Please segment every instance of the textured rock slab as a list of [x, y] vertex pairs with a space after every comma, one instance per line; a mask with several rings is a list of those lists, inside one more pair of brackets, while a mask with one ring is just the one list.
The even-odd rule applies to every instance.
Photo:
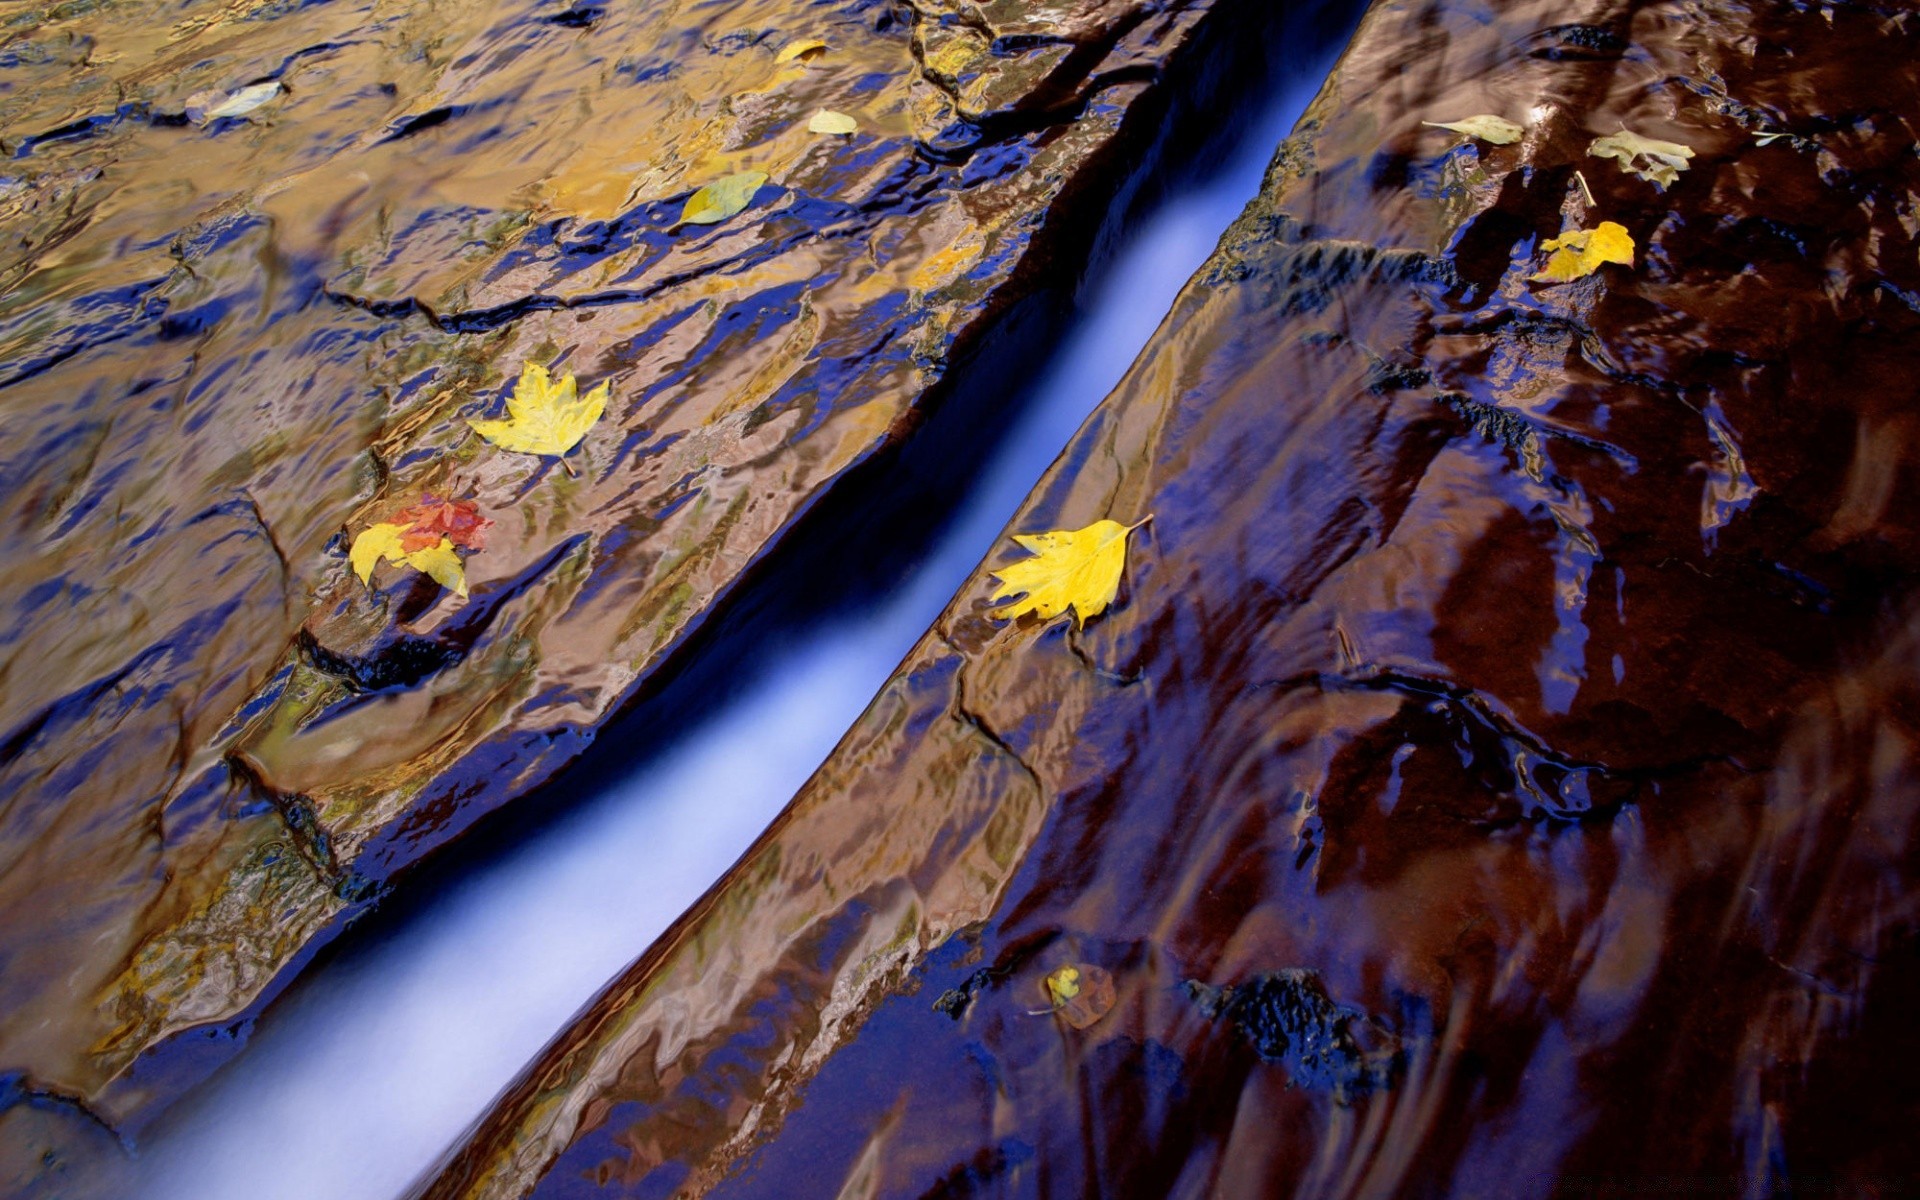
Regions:
[[[1095, 1195], [1126, 1196], [1640, 1194], [1675, 1179], [1754, 1196], [1803, 1180], [1861, 1189], [1914, 1178], [1915, 1050], [1916, 707], [1920, 506], [1911, 487], [1920, 356], [1920, 23], [1901, 8], [1391, 0], [1378, 4], [1251, 206], [1121, 387], [1083, 429], [1013, 525], [1028, 531], [1143, 518], [1119, 607], [1085, 628], [994, 621], [982, 570], [774, 830], [535, 1064], [419, 1194], [430, 1197]], [[1543, 240], [1608, 218], [1637, 240], [1637, 263], [1559, 287], [1532, 284]], [[1624, 126], [1698, 151], [1665, 193], [1585, 151]], [[1082, 1030], [1046, 1014], [1045, 976], [1075, 962], [1112, 975], [1115, 1007]], [[1501, 113], [1529, 127], [1521, 142], [1492, 148], [1421, 123]]]
[[[1156, 80], [1192, 48], [1210, 3], [1066, 5], [962, 13], [979, 46], [926, 63], [955, 12], [867, 3], [371, 3], [18, 7], [4, 18], [0, 277], [0, 645], [0, 1072], [122, 1124], [227, 1055], [260, 1001], [393, 874], [568, 762], [822, 496], [907, 432], [948, 366], [1043, 278], [1049, 254], [1081, 259], [1164, 109]], [[349, 537], [428, 493], [474, 500], [495, 523], [463, 601], [410, 573], [383, 568], [370, 592], [347, 569]], [[609, 412], [561, 470], [556, 461], [486, 448], [465, 419], [496, 414], [526, 359], [612, 384]], [[770, 176], [745, 213], [713, 227], [677, 223], [688, 194], [717, 176], [754, 169]], [[821, 107], [855, 115], [854, 135], [821, 138], [806, 127]], [[782, 62], [781, 48], [808, 38], [825, 50]]]

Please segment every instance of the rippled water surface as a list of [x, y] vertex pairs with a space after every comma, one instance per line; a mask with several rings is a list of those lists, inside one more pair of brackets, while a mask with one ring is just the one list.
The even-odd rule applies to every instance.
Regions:
[[1284, 95], [1248, 126], [1232, 163], [1129, 236], [996, 457], [967, 496], [961, 520], [899, 592], [779, 653], [764, 683], [731, 703], [686, 744], [502, 862], [471, 878], [378, 945], [332, 965], [270, 1016], [242, 1060], [142, 1151], [152, 1170], [138, 1193], [151, 1197], [370, 1198], [397, 1195], [590, 995], [720, 875], [807, 778], [970, 571], [1039, 474], [1146, 341], [1170, 302], [1256, 187], [1271, 147], [1292, 124], [1330, 59], [1303, 64]]
[[[478, 1114], [419, 1193], [434, 1199], [791, 1194], [800, 1179], [838, 1195], [1902, 1195], [1920, 1188], [1919, 1079], [1920, 613], [1920, 19], [1903, 3], [1752, 4], [1731, 0], [1409, 0], [1378, 4], [1262, 187], [1131, 371], [1120, 371], [1216, 227], [1179, 208], [1123, 258], [1028, 424], [904, 588], [754, 647], [773, 660], [705, 722], [659, 706], [709, 696], [687, 675], [648, 696], [668, 749], [614, 725], [582, 779], [611, 779], [611, 743], [631, 735], [642, 774], [513, 826], [493, 810], [556, 770], [678, 648], [741, 665], [734, 581], [787, 584], [905, 509], [912, 469], [971, 476], [970, 403], [922, 405], [966, 359], [1019, 375], [1048, 326], [1012, 301], [1051, 254], [1071, 264], [1114, 228], [1051, 219], [1118, 173], [1128, 118], [1202, 8], [1137, 4], [823, 5], [806, 20], [745, 0], [631, 8], [302, 7], [40, 11], [6, 42], [7, 292], [0, 302], [7, 635], [0, 801], [0, 1131], [44, 1174], [113, 1155], [103, 1124], [125, 1119], [151, 1194], [392, 1195]], [[995, 618], [986, 602], [1004, 516], [1024, 530], [1141, 519], [1116, 607], [1084, 627]], [[397, 570], [355, 581], [342, 559], [351, 532], [431, 488], [475, 498], [498, 522], [463, 602]], [[627, 400], [567, 465], [490, 454], [468, 434], [525, 359], [560, 360]], [[403, 890], [262, 1017], [249, 1051], [158, 1125], [149, 1107], [205, 1075], [316, 945], [396, 878]], [[1575, 283], [1539, 279], [1548, 238], [1612, 220], [1635, 251]], [[695, 230], [676, 217], [693, 183], [728, 168], [772, 177], [739, 221]], [[1687, 170], [1661, 186], [1589, 151], [1622, 127], [1687, 145]], [[1037, 1008], [1063, 966], [1112, 980], [1111, 1006], [1084, 1024]], [[1485, 110], [1526, 122], [1522, 139], [1495, 147], [1430, 125]], [[862, 134], [828, 143], [802, 135], [814, 106], [858, 110]], [[469, 869], [406, 870], [469, 828]], [[781, 63], [775, 47], [818, 32], [819, 60]], [[812, 522], [814, 560], [778, 549]]]
[[[1205, 21], [1214, 4], [1023, 4], [957, 23], [937, 5], [836, 3], [228, 3], [11, 4], [0, 24], [0, 646], [0, 1060], [24, 1171], [99, 1152], [105, 1127], [130, 1137], [233, 1051], [264, 1004], [397, 877], [579, 756], [608, 715], [675, 670], [756, 575], [827, 541], [823, 528], [866, 505], [941, 395], [990, 392], [952, 367], [1045, 338], [1044, 295], [1114, 233], [1178, 91], [1190, 131], [1213, 64], [1251, 57]], [[491, 447], [468, 422], [498, 415], [527, 361], [610, 388], [608, 412], [564, 459]], [[394, 563], [356, 579], [346, 551], [365, 531], [435, 497], [473, 505], [491, 524], [460, 561], [466, 593]], [[697, 187], [741, 173], [764, 179], [741, 212], [715, 225], [680, 219]], [[965, 477], [993, 438], [958, 425], [936, 475]], [[854, 117], [845, 137], [809, 129], [823, 108]], [[1007, 406], [952, 404], [991, 425]], [[898, 566], [920, 552], [913, 544], [870, 556]]]
[[[760, 683], [702, 722], [685, 743], [485, 868], [338, 957], [269, 1012], [246, 1054], [181, 1111], [138, 1139], [138, 1194], [145, 1196], [392, 1196], [420, 1171], [587, 997], [719, 875], [802, 783], [984, 552], [1033, 480], [1131, 361], [1175, 294], [1255, 188], [1270, 148], [1297, 116], [1328, 60], [1299, 60], [1279, 101], [1249, 95], [1235, 103], [1262, 113], [1244, 126], [1231, 163], [1176, 196], [1149, 226], [1129, 230], [1116, 259], [1085, 295], [1085, 311], [1059, 350], [1046, 353], [1046, 381], [1020, 380], [1029, 395], [995, 458], [980, 470], [938, 548], [875, 607], [845, 612], [798, 643], [778, 643], [755, 665]], [[234, 117], [162, 127], [187, 138], [247, 138], [251, 125]], [[283, 315], [260, 313], [261, 353], [274, 353]], [[269, 114], [310, 90], [296, 81], [266, 100]], [[342, 369], [351, 373], [368, 350], [342, 344]], [[329, 330], [343, 312], [334, 304], [325, 311]]]
[[[1920, 726], [1914, 705], [1920, 538], [1912, 426], [1920, 358], [1920, 23], [1909, 5], [1416, 1], [1375, 5], [1257, 204], [1014, 519], [1022, 530], [1154, 517], [1131, 544], [1122, 601], [1086, 627], [995, 619], [987, 572], [1018, 552], [996, 548], [785, 817], [687, 924], [632, 966], [521, 1078], [436, 1181], [431, 1197], [783, 1196], [798, 1178], [846, 1196], [1896, 1196], [1916, 1189], [1920, 987]], [[1549, 238], [1614, 222], [1636, 249], [1578, 282], [1541, 280]], [[1663, 187], [1589, 151], [1623, 127], [1689, 147], [1688, 169]], [[1111, 1006], [1091, 1022], [1046, 1013], [1047, 977], [1075, 964], [1111, 978]], [[1526, 123], [1523, 138], [1495, 147], [1426, 125], [1489, 111]]]

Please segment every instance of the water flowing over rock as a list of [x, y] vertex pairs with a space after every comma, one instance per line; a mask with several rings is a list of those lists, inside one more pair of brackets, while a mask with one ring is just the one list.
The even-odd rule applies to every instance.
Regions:
[[[129, 1130], [231, 1052], [266, 999], [397, 873], [558, 770], [695, 635], [808, 514], [909, 437], [952, 373], [1050, 279], [1071, 283], [1144, 170], [1170, 106], [1236, 48], [1210, 3], [733, 3], [196, 3], [17, 6], [1, 18], [0, 389], [5, 521], [0, 547], [0, 1068], [7, 1125], [38, 1170], [41, 1117], [82, 1131]], [[430, 495], [471, 500], [494, 522], [463, 601], [410, 571], [355, 580], [345, 554], [353, 534]], [[495, 415], [525, 360], [613, 385], [608, 415], [562, 465], [484, 446], [466, 418]], [[750, 170], [769, 176], [744, 212], [716, 226], [680, 223], [687, 196], [713, 179]], [[806, 126], [822, 107], [857, 115], [855, 134], [824, 139]]]
[[[1011, 528], [1022, 532], [1141, 520], [1118, 606], [1085, 627], [992, 619], [990, 559], [779, 822], [731, 874], [580, 1017], [417, 1193], [432, 1200], [605, 1196], [1500, 1196], [1877, 1192], [1920, 1178], [1910, 1124], [1920, 1107], [1917, 801], [1920, 305], [1920, 19], [1904, 5], [1380, 0], [1252, 204], [1121, 386], [1077, 436]], [[1543, 241], [1604, 219], [1622, 224], [1638, 252], [1582, 281], [1539, 285]], [[1696, 152], [1665, 191], [1585, 151], [1622, 127]], [[1069, 963], [1111, 975], [1114, 1007], [1082, 1029], [1048, 1014], [1044, 978]], [[1489, 112], [1527, 127], [1503, 147], [1424, 125]]]

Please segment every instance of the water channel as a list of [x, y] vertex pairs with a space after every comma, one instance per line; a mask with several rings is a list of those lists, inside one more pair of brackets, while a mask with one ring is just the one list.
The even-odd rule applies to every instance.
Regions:
[[503, 853], [445, 883], [399, 918], [354, 931], [265, 1013], [244, 1053], [141, 1139], [136, 1194], [148, 1200], [379, 1200], [401, 1194], [580, 1006], [696, 899], [744, 850], [808, 777], [997, 538], [1007, 519], [1068, 438], [1131, 363], [1180, 289], [1256, 189], [1273, 150], [1310, 100], [1338, 47], [1327, 46], [1293, 64], [1255, 119], [1243, 123], [1227, 157], [1133, 228], [1082, 296], [1081, 311], [1037, 388], [937, 544], [897, 590], [841, 615], [802, 643], [775, 647], [755, 682], [718, 707], [669, 750]]

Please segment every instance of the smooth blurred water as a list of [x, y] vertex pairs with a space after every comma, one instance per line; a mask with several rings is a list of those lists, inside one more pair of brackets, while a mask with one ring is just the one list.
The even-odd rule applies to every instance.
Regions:
[[812, 773], [984, 556], [1027, 493], [1085, 418], [1118, 382], [1223, 230], [1255, 193], [1273, 148], [1291, 129], [1330, 63], [1303, 62], [1217, 171], [1131, 231], [1084, 300], [1083, 312], [1040, 387], [938, 547], [898, 591], [801, 645], [785, 646], [757, 684], [641, 772], [447, 891], [429, 912], [372, 948], [335, 958], [295, 985], [260, 1024], [246, 1053], [204, 1087], [141, 1148], [139, 1196], [160, 1200], [383, 1200], [403, 1192], [584, 1003], [646, 947], [737, 859]]

